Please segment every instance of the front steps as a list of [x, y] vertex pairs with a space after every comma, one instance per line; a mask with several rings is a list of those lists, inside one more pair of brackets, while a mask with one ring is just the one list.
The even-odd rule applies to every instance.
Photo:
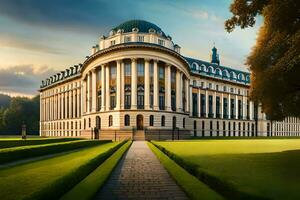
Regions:
[[144, 130], [136, 130], [134, 133], [134, 135], [133, 140], [138, 141], [144, 141], [145, 139], [145, 134]]

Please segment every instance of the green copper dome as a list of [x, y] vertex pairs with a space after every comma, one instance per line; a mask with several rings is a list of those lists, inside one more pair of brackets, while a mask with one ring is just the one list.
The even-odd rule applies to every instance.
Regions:
[[112, 29], [112, 30], [117, 32], [119, 29], [123, 29], [124, 33], [132, 32], [133, 27], [134, 28], [138, 28], [139, 32], [145, 33], [149, 33], [149, 29], [153, 29], [157, 32], [161, 32], [164, 37], [166, 37], [165, 33], [161, 30], [161, 28], [154, 24], [143, 20], [130, 20], [123, 23]]

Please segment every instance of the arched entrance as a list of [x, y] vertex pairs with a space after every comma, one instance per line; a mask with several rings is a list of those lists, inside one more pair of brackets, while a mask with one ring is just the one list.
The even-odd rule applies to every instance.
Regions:
[[137, 130], [143, 130], [144, 126], [143, 128], [143, 115], [137, 115], [136, 122]]

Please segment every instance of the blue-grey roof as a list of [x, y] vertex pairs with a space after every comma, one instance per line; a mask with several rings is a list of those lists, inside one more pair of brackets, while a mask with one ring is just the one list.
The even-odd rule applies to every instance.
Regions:
[[213, 77], [221, 79], [233, 81], [239, 83], [249, 84], [250, 82], [250, 73], [238, 70], [232, 68], [219, 65], [200, 60], [192, 58], [186, 57], [185, 58], [189, 64], [191, 72], [195, 74], [198, 74], [210, 77]]
[[149, 29], [153, 29], [157, 32], [161, 32], [164, 37], [166, 37], [166, 35], [162, 30], [161, 28], [154, 24], [150, 22], [143, 20], [130, 20], [123, 23], [112, 29], [112, 30], [117, 32], [120, 29], [124, 31], [124, 33], [131, 32], [133, 28], [138, 28], [139, 32], [145, 33], [149, 33]]

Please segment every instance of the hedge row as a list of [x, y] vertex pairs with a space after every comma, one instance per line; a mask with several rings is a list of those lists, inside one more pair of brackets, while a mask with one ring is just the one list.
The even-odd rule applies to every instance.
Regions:
[[75, 141], [65, 142], [50, 144], [39, 145], [27, 146], [16, 147], [12, 148], [0, 149], [0, 164], [6, 163], [23, 159], [46, 155], [72, 150], [84, 147], [86, 147], [108, 142], [110, 141], [89, 140], [78, 140], [80, 141]]
[[51, 138], [47, 139], [29, 139], [23, 140], [19, 139], [5, 140], [1, 140], [0, 138], [0, 149], [7, 148], [15, 147], [20, 146], [36, 145], [47, 144], [54, 143], [65, 142], [69, 141], [80, 140], [80, 138]]
[[151, 143], [148, 143], [149, 146], [151, 150], [152, 150], [159, 160], [167, 170], [169, 173], [177, 183], [183, 189], [190, 199], [195, 200], [200, 200], [204, 199], [211, 200], [223, 200], [224, 198], [216, 192], [214, 191], [205, 184], [200, 181], [184, 169], [171, 159], [159, 149]]
[[128, 149], [132, 143], [133, 142], [129, 141], [121, 147], [99, 166], [91, 173], [73, 188], [60, 199], [61, 200], [72, 200], [77, 199], [84, 200], [88, 200], [92, 199], [103, 185], [123, 155]]
[[94, 158], [90, 160], [84, 164], [78, 167], [77, 169], [66, 174], [50, 185], [41, 190], [34, 193], [26, 199], [29, 200], [49, 200], [58, 199], [71, 189], [77, 184], [81, 181], [100, 165], [102, 163], [108, 158], [126, 142], [127, 141], [123, 141], [123, 142], [109, 149], [105, 152], [100, 154]]
[[231, 183], [222, 179], [219, 177], [215, 175], [209, 173], [203, 170], [197, 165], [187, 161], [170, 151], [154, 142], [151, 143], [164, 153], [170, 158], [175, 161], [175, 162], [186, 170], [191, 174], [197, 178], [202, 182], [206, 184], [211, 188], [212, 188], [217, 192], [226, 198], [229, 199], [254, 200], [258, 200], [265, 199], [267, 198], [251, 194], [241, 191], [237, 188]]

